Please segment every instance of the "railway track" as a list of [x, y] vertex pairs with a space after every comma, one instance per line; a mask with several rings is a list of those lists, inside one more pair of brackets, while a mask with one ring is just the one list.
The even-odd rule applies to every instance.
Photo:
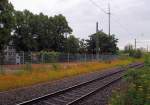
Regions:
[[[116, 82], [122, 79], [123, 74], [126, 69], [124, 68], [119, 68], [114, 72], [110, 73], [95, 79], [88, 81], [85, 82], [74, 86], [69, 87], [60, 91], [55, 92], [50, 94], [45, 95], [34, 99], [17, 104], [15, 105], [73, 105], [77, 103], [87, 97], [93, 94], [94, 93], [98, 92], [99, 90], [103, 89]], [[141, 63], [137, 63], [135, 64], [131, 64], [126, 67], [128, 68], [139, 68], [144, 66], [145, 65]]]

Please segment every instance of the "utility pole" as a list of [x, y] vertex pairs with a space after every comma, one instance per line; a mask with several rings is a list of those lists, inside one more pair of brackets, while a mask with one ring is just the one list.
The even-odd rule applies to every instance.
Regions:
[[67, 61], [69, 65], [70, 59], [69, 47], [68, 40], [67, 33], [65, 33], [67, 43], [65, 44], [67, 44], [66, 48], [67, 46], [66, 50], [67, 56]]
[[98, 26], [99, 28], [99, 23], [97, 21], [96, 24], [96, 33], [99, 31]]
[[99, 33], [98, 25], [98, 21], [96, 24], [96, 59], [99, 60], [99, 38], [98, 31]]
[[108, 36], [109, 35], [110, 37], [110, 32], [111, 24], [110, 26], [111, 22], [111, 18], [110, 20], [111, 16], [110, 5], [108, 2], [108, 19], [109, 23], [108, 21], [109, 27], [108, 31], [109, 30]]
[[135, 38], [135, 51], [137, 48], [137, 42]]
[[147, 54], [149, 51], [149, 46], [147, 44]]

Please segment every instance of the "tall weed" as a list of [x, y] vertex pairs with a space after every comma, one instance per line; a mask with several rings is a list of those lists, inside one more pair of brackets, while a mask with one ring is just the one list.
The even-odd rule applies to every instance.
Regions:
[[118, 92], [114, 93], [111, 99], [110, 104], [111, 105], [150, 105], [150, 68], [148, 67], [146, 67], [142, 69], [137, 70], [135, 69], [128, 70], [130, 71], [126, 73], [125, 78], [125, 79], [128, 83], [129, 84], [126, 90], [124, 91], [123, 89], [119, 94]]

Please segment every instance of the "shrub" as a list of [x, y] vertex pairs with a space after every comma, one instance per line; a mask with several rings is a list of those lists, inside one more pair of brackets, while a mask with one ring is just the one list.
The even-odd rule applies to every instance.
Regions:
[[145, 59], [144, 63], [146, 66], [150, 66], [150, 55], [148, 54], [145, 55]]
[[138, 70], [134, 69], [130, 70], [125, 76], [126, 79], [128, 83], [128, 87], [120, 92], [121, 93], [114, 93], [111, 99], [110, 104], [113, 105], [150, 105], [150, 69], [148, 67], [144, 67], [146, 68]]
[[53, 63], [52, 66], [53, 70], [59, 70], [60, 69], [60, 65], [56, 63]]
[[141, 58], [143, 54], [142, 54], [141, 50], [132, 50], [129, 52], [129, 56], [132, 57], [137, 58]]
[[58, 61], [59, 59], [59, 57], [60, 53], [52, 51], [53, 52], [50, 52], [42, 51], [40, 54], [42, 58], [42, 61], [46, 63], [53, 63]]

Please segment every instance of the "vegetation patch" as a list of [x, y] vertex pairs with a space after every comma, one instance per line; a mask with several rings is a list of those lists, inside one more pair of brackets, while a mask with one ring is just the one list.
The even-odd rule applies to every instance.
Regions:
[[145, 63], [145, 67], [141, 69], [131, 69], [126, 73], [125, 77], [124, 77], [127, 82], [127, 87], [123, 89], [122, 88], [120, 92], [114, 92], [112, 97], [110, 101], [110, 105], [150, 105], [150, 65], [149, 61], [150, 56], [146, 55]]
[[3, 91], [16, 88], [27, 86], [40, 83], [64, 78], [64, 77], [68, 77], [85, 73], [97, 71], [95, 70], [102, 70], [107, 68], [111, 68], [117, 66], [126, 65], [132, 62], [129, 60], [115, 60], [110, 63], [100, 62], [96, 62], [78, 63], [69, 63], [71, 64], [66, 63], [56, 64], [57, 63], [51, 64], [46, 64], [30, 65], [32, 66], [30, 72], [29, 70], [25, 70], [23, 69], [14, 73], [10, 73], [0, 74], [0, 91]]

